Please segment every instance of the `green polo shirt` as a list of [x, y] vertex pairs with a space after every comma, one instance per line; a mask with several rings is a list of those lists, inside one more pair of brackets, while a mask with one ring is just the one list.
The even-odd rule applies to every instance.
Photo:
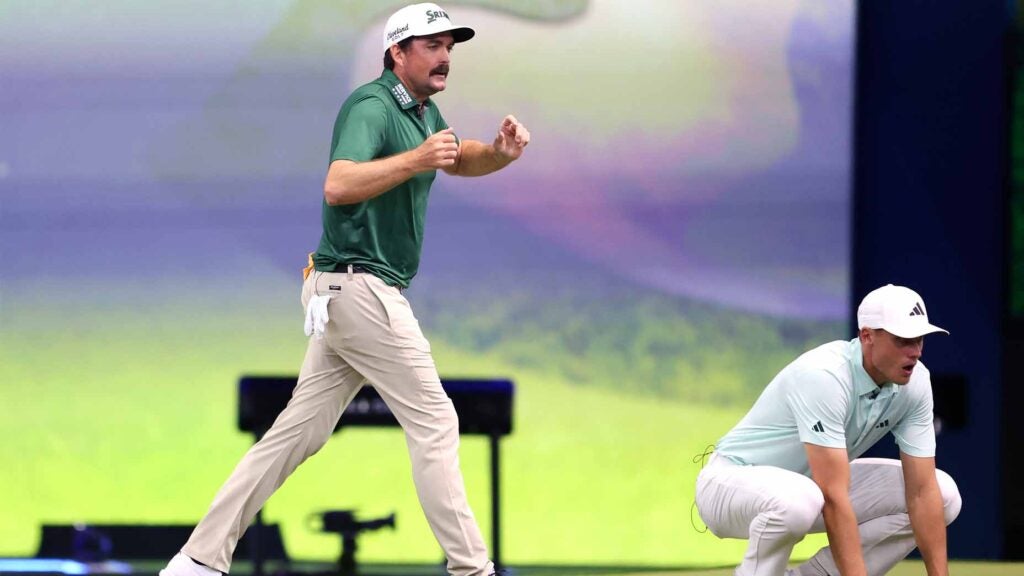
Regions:
[[935, 453], [935, 437], [933, 425], [933, 402], [929, 370], [919, 361], [907, 385], [888, 383], [878, 387], [865, 370], [860, 340], [830, 342], [803, 354], [782, 370], [765, 389], [746, 416], [716, 444], [716, 452], [741, 465], [770, 465], [809, 475], [809, 468], [804, 443], [846, 449], [850, 460], [857, 458], [891, 431], [901, 451], [911, 456], [933, 457]]
[[[316, 271], [341, 271], [349, 264], [362, 266], [389, 284], [406, 287], [417, 273], [421, 252], [428, 195], [437, 171], [427, 171], [419, 174], [378, 196], [357, 204], [330, 207], [324, 200], [322, 208], [323, 233], [317, 250], [313, 257]], [[385, 69], [379, 78], [356, 89], [343, 104], [335, 122], [330, 155], [330, 162], [341, 159], [362, 162], [388, 157], [416, 148], [430, 135], [448, 127], [438, 110], [428, 98], [422, 110], [393, 72]]]

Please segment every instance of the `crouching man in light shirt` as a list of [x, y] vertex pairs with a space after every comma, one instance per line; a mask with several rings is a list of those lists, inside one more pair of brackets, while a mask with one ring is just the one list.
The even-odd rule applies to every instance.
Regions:
[[[922, 298], [914, 290], [889, 284], [868, 294], [858, 308], [858, 337], [850, 341], [835, 341], [808, 351], [784, 368], [769, 384], [744, 418], [716, 443], [715, 452], [697, 478], [696, 502], [701, 518], [715, 536], [750, 540], [744, 558], [734, 573], [738, 576], [856, 576], [884, 574], [918, 546], [929, 576], [947, 576], [946, 526], [958, 516], [962, 500], [953, 478], [935, 467], [935, 439], [930, 373], [920, 361], [925, 334], [947, 331], [930, 324]], [[792, 547], [808, 533], [827, 532], [829, 545], [796, 569], [786, 570]], [[900, 460], [858, 457], [890, 431], [900, 449]]]

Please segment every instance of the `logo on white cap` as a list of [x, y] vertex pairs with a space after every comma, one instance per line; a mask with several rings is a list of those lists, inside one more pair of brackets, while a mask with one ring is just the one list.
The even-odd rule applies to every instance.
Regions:
[[862, 301], [858, 309], [858, 328], [883, 329], [899, 337], [906, 338], [914, 338], [931, 333], [940, 332], [948, 334], [946, 330], [930, 324], [923, 300], [915, 291], [905, 287], [888, 284], [869, 293]]
[[383, 46], [385, 50], [407, 38], [418, 36], [427, 36], [444, 32], [450, 32], [455, 42], [463, 42], [469, 40], [476, 34], [472, 28], [461, 26], [455, 26], [447, 12], [434, 3], [420, 3], [407, 6], [395, 12], [388, 20], [383, 32]]

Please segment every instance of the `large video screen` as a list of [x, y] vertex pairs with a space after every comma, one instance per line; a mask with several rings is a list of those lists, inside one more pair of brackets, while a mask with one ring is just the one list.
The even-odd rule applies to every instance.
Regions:
[[[473, 26], [478, 36], [454, 49], [448, 88], [434, 99], [460, 137], [491, 141], [504, 114], [516, 114], [534, 136], [521, 161], [487, 178], [461, 179], [439, 174], [431, 194], [421, 270], [408, 293], [443, 377], [507, 377], [516, 383], [515, 432], [502, 443], [503, 554], [510, 563], [707, 565], [737, 562], [746, 543], [705, 534], [692, 508], [697, 455], [735, 424], [777, 370], [811, 345], [852, 336], [849, 330], [850, 144], [854, 3], [808, 1], [466, 0], [444, 6], [457, 23]], [[237, 382], [243, 374], [297, 374], [305, 349], [299, 273], [319, 240], [321, 202], [333, 121], [348, 92], [381, 73], [380, 31], [399, 2], [318, 0], [104, 1], [6, 0], [0, 10], [0, 463], [0, 556], [34, 555], [42, 523], [195, 523], [254, 438], [236, 428]], [[300, 559], [336, 559], [338, 537], [310, 530], [309, 517], [325, 510], [353, 509], [367, 517], [397, 513], [397, 527], [361, 538], [360, 561], [436, 562], [441, 555], [416, 501], [403, 435], [396, 429], [346, 429], [297, 471], [265, 507], [266, 521], [280, 524], [289, 554]], [[461, 459], [471, 503], [489, 541], [487, 440], [463, 437]], [[808, 554], [820, 541], [811, 538], [797, 550]]]

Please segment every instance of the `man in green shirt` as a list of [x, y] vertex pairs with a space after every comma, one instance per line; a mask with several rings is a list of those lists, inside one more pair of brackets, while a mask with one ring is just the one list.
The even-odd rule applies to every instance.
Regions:
[[495, 571], [467, 500], [458, 460], [458, 419], [451, 402], [443, 390], [428, 344], [402, 292], [418, 271], [427, 199], [437, 169], [459, 176], [480, 176], [499, 170], [519, 158], [531, 137], [526, 128], [511, 115], [502, 120], [492, 144], [457, 137], [429, 97], [446, 88], [452, 47], [475, 36], [471, 28], [454, 26], [448, 14], [436, 4], [424, 3], [405, 7], [391, 15], [383, 32], [384, 70], [379, 78], [356, 89], [343, 104], [335, 123], [324, 193], [322, 238], [306, 274], [302, 295], [309, 345], [292, 399], [265, 436], [248, 451], [215, 498], [209, 510], [179, 554], [161, 572], [161, 576], [212, 576], [228, 571], [236, 543], [265, 501], [304, 460], [326, 443], [344, 409], [365, 382], [374, 385], [405, 431], [416, 490], [430, 527], [448, 557], [448, 571], [455, 576], [489, 576]]
[[[945, 527], [957, 517], [962, 503], [956, 484], [948, 474], [936, 469], [932, 395], [929, 371], [920, 361], [925, 334], [946, 331], [930, 324], [922, 298], [910, 289], [889, 284], [868, 294], [858, 308], [859, 335], [855, 340], [830, 342], [803, 354], [786, 367], [769, 384], [744, 418], [717, 442], [714, 455], [698, 476], [696, 502], [700, 515], [711, 531], [719, 537], [749, 539], [746, 556], [735, 572], [740, 576], [855, 576], [884, 574], [918, 546], [930, 576], [948, 576]], [[785, 571], [792, 547], [810, 532], [827, 532], [829, 545], [796, 569]], [[859, 457], [890, 431], [901, 451], [900, 460]]]

